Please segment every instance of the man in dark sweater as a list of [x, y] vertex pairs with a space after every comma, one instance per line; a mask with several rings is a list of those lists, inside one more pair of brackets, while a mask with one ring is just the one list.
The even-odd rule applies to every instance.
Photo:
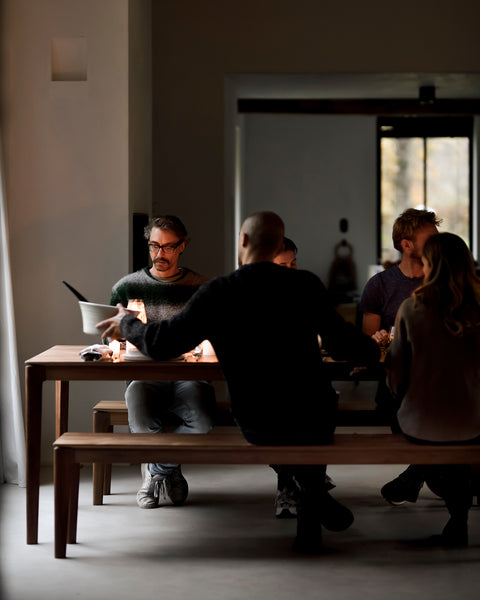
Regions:
[[[152, 265], [122, 277], [112, 288], [111, 304], [120, 304], [126, 308], [130, 300], [142, 300], [145, 307], [147, 323], [159, 322], [172, 317], [181, 311], [206, 278], [191, 270], [178, 265], [179, 259], [188, 242], [187, 230], [181, 220], [173, 214], [152, 218], [144, 230]], [[214, 391], [212, 385], [203, 381], [131, 381], [125, 393], [130, 430], [134, 433], [162, 433], [168, 425], [174, 424], [174, 433], [207, 433], [211, 428], [214, 403]], [[181, 471], [180, 465], [155, 463], [142, 465], [142, 486], [137, 495], [137, 505], [142, 508], [156, 508], [166, 496], [175, 504], [182, 504], [188, 496], [188, 485]]]
[[[275, 213], [262, 212], [249, 216], [242, 225], [239, 238], [239, 269], [226, 276], [218, 277], [202, 286], [185, 309], [170, 320], [145, 325], [121, 309], [115, 317], [98, 324], [99, 329], [112, 338], [126, 337], [143, 352], [156, 359], [164, 359], [176, 356], [207, 338], [211, 341], [225, 376], [230, 394], [232, 412], [246, 439], [255, 445], [305, 445], [333, 442], [337, 403], [336, 394], [324, 370], [317, 335], [334, 358], [350, 359], [357, 364], [366, 365], [379, 361], [379, 350], [374, 341], [343, 320], [336, 312], [322, 282], [311, 272], [284, 268], [272, 262], [283, 244], [284, 228], [282, 220]], [[275, 467], [290, 470], [299, 488], [299, 502], [295, 548], [301, 551], [314, 552], [321, 548], [321, 526], [338, 531], [347, 528], [353, 521], [352, 513], [336, 501], [325, 489], [325, 464]]]
[[[400, 262], [373, 276], [366, 284], [360, 302], [359, 309], [363, 315], [362, 330], [367, 335], [373, 336], [381, 346], [389, 342], [389, 333], [394, 324], [396, 315], [400, 305], [406, 299], [422, 284], [424, 275], [422, 262], [423, 246], [428, 238], [438, 232], [437, 228], [441, 221], [433, 211], [410, 208], [399, 214], [393, 225], [392, 238], [395, 249], [401, 254]], [[384, 485], [381, 490], [382, 496], [393, 505], [399, 505], [407, 501], [416, 502], [425, 479], [424, 468], [420, 465], [411, 465], [397, 477]], [[396, 414], [398, 407], [387, 386], [385, 379], [379, 381], [376, 400], [379, 413], [390, 421], [394, 432], [399, 432]]]

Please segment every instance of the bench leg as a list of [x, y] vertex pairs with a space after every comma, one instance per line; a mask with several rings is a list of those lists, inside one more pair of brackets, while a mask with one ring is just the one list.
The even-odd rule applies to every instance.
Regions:
[[[110, 494], [111, 482], [111, 465], [106, 465], [102, 463], [93, 463], [93, 505], [103, 505], [103, 494]], [[93, 411], [93, 431], [96, 433], [113, 432], [113, 427], [110, 423], [110, 418], [107, 412], [100, 411]]]
[[111, 493], [111, 483], [112, 469], [112, 465], [110, 464], [103, 464], [104, 470], [103, 492], [104, 495], [110, 495]]
[[55, 558], [66, 558], [66, 548], [69, 520], [69, 510], [73, 509], [72, 502], [72, 484], [79, 473], [78, 465], [74, 465], [72, 451], [66, 449], [54, 448], [54, 497], [55, 531], [54, 550]]
[[72, 544], [76, 543], [77, 531], [78, 504], [79, 494], [79, 481], [81, 464], [73, 463], [71, 471], [70, 496], [69, 499], [68, 514], [67, 543]]

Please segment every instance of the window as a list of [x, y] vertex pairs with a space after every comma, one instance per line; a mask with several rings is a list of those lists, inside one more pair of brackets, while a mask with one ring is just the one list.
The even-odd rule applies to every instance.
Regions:
[[407, 208], [432, 209], [442, 221], [441, 230], [458, 234], [471, 247], [471, 143], [473, 128], [473, 119], [469, 117], [399, 117], [395, 118], [379, 118], [377, 122], [379, 169], [379, 229], [378, 254], [382, 263], [398, 260], [398, 255], [392, 246], [391, 234], [394, 219]]

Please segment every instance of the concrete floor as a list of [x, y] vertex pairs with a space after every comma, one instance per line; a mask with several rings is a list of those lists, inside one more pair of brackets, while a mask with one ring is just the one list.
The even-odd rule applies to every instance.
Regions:
[[465, 549], [424, 548], [416, 542], [441, 530], [448, 517], [442, 502], [424, 488], [418, 503], [394, 507], [386, 504], [379, 494], [380, 486], [401, 472], [403, 466], [330, 466], [328, 472], [338, 486], [332, 493], [354, 511], [356, 521], [348, 531], [340, 533], [324, 532], [325, 552], [319, 556], [296, 555], [290, 550], [296, 523], [290, 520], [276, 520], [273, 515], [274, 473], [266, 466], [184, 466], [184, 472], [190, 484], [190, 497], [184, 507], [165, 506], [155, 510], [141, 510], [136, 507], [135, 494], [140, 482], [139, 467], [115, 465], [112, 492], [103, 506], [91, 506], [91, 467], [82, 468], [77, 544], [67, 546], [67, 560], [53, 558], [53, 489], [51, 468], [43, 469], [40, 496], [39, 545], [25, 545], [25, 490], [12, 485], [1, 485], [1, 598], [5, 600], [44, 599], [134, 600], [151, 599], [242, 600], [260, 598], [264, 600], [349, 600], [364, 597], [369, 600], [426, 600], [477, 599], [480, 593], [480, 506], [472, 508], [470, 519], [470, 546]]

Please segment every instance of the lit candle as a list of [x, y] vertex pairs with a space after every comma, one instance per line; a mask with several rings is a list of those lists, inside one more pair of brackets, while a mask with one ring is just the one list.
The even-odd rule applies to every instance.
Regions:
[[[138, 311], [137, 318], [143, 323], [147, 323], [146, 312], [143, 300], [137, 299], [129, 299], [127, 309], [130, 309]], [[126, 343], [126, 353], [132, 355], [138, 353], [138, 349], [132, 343], [127, 340]]]
[[119, 359], [120, 353], [120, 342], [116, 340], [114, 340], [109, 343], [109, 347], [113, 352], [113, 359], [114, 361]]

